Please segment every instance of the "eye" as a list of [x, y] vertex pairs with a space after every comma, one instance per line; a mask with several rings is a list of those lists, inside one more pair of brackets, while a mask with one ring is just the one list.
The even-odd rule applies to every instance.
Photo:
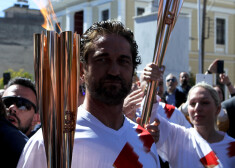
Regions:
[[203, 100], [202, 104], [206, 105], [211, 103], [208, 101], [204, 101]]
[[189, 102], [189, 105], [193, 107], [195, 107], [196, 103], [197, 102]]
[[100, 58], [95, 60], [97, 61], [95, 62], [104, 62], [108, 61], [104, 58]]
[[27, 107], [23, 105], [22, 104], [21, 106], [17, 108], [20, 110], [27, 110]]
[[127, 58], [121, 58], [119, 61], [120, 64], [123, 65], [130, 65], [131, 64], [131, 60]]

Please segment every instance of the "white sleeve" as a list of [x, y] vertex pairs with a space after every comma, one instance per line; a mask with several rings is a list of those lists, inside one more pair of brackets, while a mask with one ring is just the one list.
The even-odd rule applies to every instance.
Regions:
[[187, 138], [186, 128], [173, 123], [168, 122], [168, 121], [159, 115], [158, 114], [158, 118], [160, 121], [159, 128], [160, 132], [160, 136], [159, 140], [156, 145], [157, 145], [158, 154], [165, 160], [168, 161], [174, 160], [174, 159], [178, 153], [179, 149], [182, 148], [183, 148], [183, 141], [189, 138]]
[[42, 130], [40, 129], [32, 136], [26, 144], [21, 155], [18, 163], [17, 168], [47, 168], [46, 157], [44, 145], [43, 140]]
[[193, 127], [191, 125], [185, 117], [181, 111], [176, 108], [175, 109], [175, 110], [173, 114], [173, 115], [177, 115], [177, 116], [179, 123], [176, 123], [182, 126], [185, 126], [187, 128]]

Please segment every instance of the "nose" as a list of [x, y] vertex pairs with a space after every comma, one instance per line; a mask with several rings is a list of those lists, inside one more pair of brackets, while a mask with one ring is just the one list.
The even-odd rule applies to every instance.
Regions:
[[196, 103], [196, 104], [194, 108], [195, 111], [199, 111], [201, 108], [201, 107], [200, 103]]
[[8, 110], [10, 114], [15, 113], [16, 115], [17, 110], [17, 106], [14, 104], [13, 104], [9, 106], [8, 109]]
[[116, 76], [120, 74], [120, 68], [118, 64], [119, 63], [113, 62], [109, 65], [108, 74], [115, 76]]

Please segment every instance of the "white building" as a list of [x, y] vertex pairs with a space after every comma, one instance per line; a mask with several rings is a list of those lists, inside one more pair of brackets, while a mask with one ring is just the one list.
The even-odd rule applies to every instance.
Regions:
[[[142, 65], [138, 67], [138, 71], [142, 71], [146, 64], [152, 62], [154, 49], [156, 32], [157, 26], [157, 16], [158, 0], [153, 1], [151, 0], [66, 0], [66, 2], [62, 0], [53, 0], [52, 3], [58, 19], [63, 30], [70, 30], [75, 31], [79, 33], [83, 33], [87, 29], [95, 22], [103, 20], [113, 19], [121, 21], [127, 27], [134, 31], [135, 36], [137, 43], [139, 47], [140, 54], [142, 58]], [[164, 65], [166, 65], [166, 70], [165, 74], [172, 72], [177, 76], [182, 71], [188, 71], [188, 65], [189, 67], [188, 58], [188, 48], [189, 30], [188, 25], [189, 25], [187, 16], [181, 15], [178, 20], [172, 33], [172, 37], [171, 37], [164, 61]]]

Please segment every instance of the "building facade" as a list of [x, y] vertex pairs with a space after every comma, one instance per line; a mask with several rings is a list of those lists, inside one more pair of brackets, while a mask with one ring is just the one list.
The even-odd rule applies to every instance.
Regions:
[[24, 71], [29, 73], [34, 74], [34, 67], [33, 44], [33, 33], [39, 33], [43, 30], [41, 26], [43, 22], [43, 18], [39, 10], [29, 9], [29, 7], [26, 3], [26, 5], [15, 4], [15, 5], [5, 10], [5, 17], [1, 18], [0, 19], [0, 57], [1, 61], [0, 72], [1, 78], [3, 73], [9, 69], [13, 69], [15, 71], [19, 71], [20, 69], [24, 69]]
[[[65, 4], [62, 0], [53, 0], [52, 4], [58, 20], [63, 30], [70, 30], [78, 32], [81, 34], [95, 22], [103, 20], [113, 19], [121, 21], [124, 25], [133, 30], [138, 44], [140, 49], [140, 54], [142, 58], [142, 65], [138, 66], [138, 71], [142, 71], [146, 64], [152, 62], [155, 40], [157, 26], [157, 17], [158, 1], [146, 0], [67, 0]], [[188, 46], [187, 40], [188, 38], [188, 31], [188, 27], [182, 27], [179, 23], [178, 27], [178, 32], [182, 32], [180, 33], [174, 33], [175, 38], [173, 37], [174, 42], [170, 42], [166, 55], [170, 58], [163, 62], [169, 67], [165, 70], [168, 72], [173, 71], [178, 77], [179, 71], [188, 71]], [[188, 18], [184, 16], [184, 19], [181, 18], [184, 24], [188, 25]], [[177, 42], [179, 38], [179, 34], [182, 36], [181, 40], [183, 48], [178, 46], [181, 44]], [[146, 31], [146, 26], [148, 27], [148, 31]], [[185, 62], [179, 61], [181, 60], [185, 60]], [[182, 65], [179, 67], [179, 63]], [[172, 55], [172, 57], [168, 56]]]
[[[235, 74], [234, 76], [235, 68], [235, 0], [207, 0], [205, 28], [205, 42], [204, 65], [204, 73], [210, 64], [216, 59], [220, 59], [224, 60], [224, 70], [227, 74], [234, 85], [235, 83]], [[182, 10], [183, 13], [187, 13], [189, 17], [189, 28], [190, 26], [189, 35], [189, 65], [189, 70], [195, 74], [199, 72], [199, 66], [198, 62], [199, 58], [199, 40], [198, 21], [199, 23], [198, 14], [198, 0], [185, 0]], [[228, 92], [226, 88], [225, 91], [228, 98]], [[201, 11], [202, 9], [203, 1], [201, 1]]]
[[95, 22], [103, 20], [114, 19], [120, 21], [128, 27], [133, 30], [134, 28], [134, 24], [133, 17], [140, 14], [144, 13], [146, 8], [152, 0], [66, 0], [65, 4], [63, 0], [52, 0], [52, 4], [57, 17], [59, 24], [61, 22], [62, 30], [66, 31], [67, 30], [77, 31], [79, 34], [83, 32], [88, 28]]

